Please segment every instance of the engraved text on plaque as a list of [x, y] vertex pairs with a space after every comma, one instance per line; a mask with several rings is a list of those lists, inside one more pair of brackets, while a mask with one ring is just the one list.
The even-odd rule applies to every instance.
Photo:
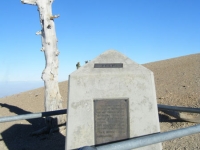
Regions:
[[95, 144], [99, 144], [126, 139], [129, 138], [129, 132], [128, 113], [128, 100], [126, 99], [105, 99], [101, 100], [94, 100], [94, 113], [95, 133]]
[[123, 68], [123, 63], [96, 63], [95, 65], [94, 63], [94, 68]]

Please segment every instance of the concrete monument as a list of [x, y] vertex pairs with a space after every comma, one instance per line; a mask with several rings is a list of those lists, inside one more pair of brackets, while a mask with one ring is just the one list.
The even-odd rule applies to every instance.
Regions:
[[[66, 144], [66, 150], [79, 148], [82, 147], [108, 143], [141, 136], [160, 132], [156, 96], [154, 80], [154, 77], [152, 72], [146, 68], [134, 62], [130, 59], [117, 51], [110, 50], [105, 52], [93, 60], [84, 65], [74, 72], [70, 74], [69, 78], [68, 109], [67, 131]], [[161, 150], [162, 148], [161, 144], [156, 144], [140, 148], [138, 150]]]

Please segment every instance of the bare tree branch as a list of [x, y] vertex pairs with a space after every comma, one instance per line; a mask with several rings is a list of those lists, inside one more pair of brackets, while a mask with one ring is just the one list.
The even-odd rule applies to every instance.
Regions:
[[36, 0], [22, 0], [20, 1], [24, 4], [36, 5]]

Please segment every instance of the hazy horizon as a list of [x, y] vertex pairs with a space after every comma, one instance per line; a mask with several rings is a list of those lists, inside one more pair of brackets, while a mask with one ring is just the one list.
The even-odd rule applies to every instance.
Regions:
[[[16, 94], [17, 94], [31, 90], [38, 89], [36, 88], [44, 87], [44, 81], [42, 80], [40, 81], [0, 81], [0, 98], [1, 98], [9, 96]], [[153, 62], [148, 62], [150, 63], [154, 63], [159, 61], [155, 61]], [[189, 54], [192, 55], [198, 54], [200, 53], [195, 53], [193, 54]], [[169, 59], [165, 59], [163, 60], [158, 60], [161, 61], [167, 60]], [[182, 57], [187, 56], [189, 55], [185, 55], [183, 56], [179, 56]], [[175, 57], [173, 58], [169, 58], [172, 59], [177, 58], [179, 57]], [[65, 80], [61, 81], [58, 82], [60, 82], [67, 81]], [[142, 65], [144, 65], [143, 63]]]
[[[129, 0], [125, 1], [119, 0], [105, 0], [97, 1], [85, 0], [83, 1], [79, 0], [77, 1], [54, 1], [52, 7], [53, 15], [59, 14], [61, 16], [55, 20], [56, 33], [58, 41], [58, 50], [60, 51], [59, 60], [59, 81], [67, 80], [70, 73], [76, 69], [76, 63], [80, 62], [82, 66], [86, 60], [91, 60], [107, 50], [112, 49], [119, 51], [134, 61], [141, 64], [151, 62], [187, 55], [199, 52], [200, 46], [200, 22], [199, 18], [200, 14], [200, 8], [199, 10], [200, 1], [196, 0], [192, 1], [187, 0], [183, 1], [179, 0], [173, 1], [143, 0], [137, 1]], [[41, 26], [37, 9], [37, 6], [22, 4], [19, 0], [14, 1], [2, 1], [1, 10], [4, 21], [1, 25], [1, 34], [4, 35], [0, 37], [1, 44], [0, 45], [1, 52], [0, 59], [0, 81], [33, 81], [41, 79], [41, 74], [45, 67], [45, 62], [44, 53], [40, 51], [41, 47], [41, 36], [36, 36], [35, 33], [41, 30]], [[13, 22], [18, 22], [14, 26]]]
[[[82, 67], [86, 60], [92, 60], [107, 50], [112, 49], [119, 51], [137, 63], [142, 64], [198, 53], [200, 49], [200, 8], [200, 0], [195, 0], [191, 1], [187, 0], [166, 1], [152, 0], [141, 0], [137, 1], [129, 0], [125, 1], [119, 0], [103, 0], [99, 1], [83, 0], [75, 1], [54, 1], [52, 6], [53, 16], [58, 14], [61, 16], [54, 20], [56, 29], [56, 35], [58, 40], [59, 60], [58, 80], [63, 81], [67, 80], [70, 73], [76, 70], [76, 63], [80, 62]], [[41, 36], [36, 36], [35, 32], [42, 30], [37, 9], [37, 6], [23, 4], [18, 0], [15, 1], [2, 1], [0, 6], [3, 23], [1, 23], [1, 33], [0, 40], [1, 42], [0, 47], [1, 51], [0, 58], [0, 90], [0, 97], [15, 94], [43, 86], [43, 82], [41, 79], [42, 72], [45, 68], [45, 61], [44, 54], [41, 50]], [[34, 83], [39, 80], [40, 84]], [[9, 81], [19, 81], [17, 82], [11, 82]]]
[[9, 96], [16, 94], [18, 94], [22, 92], [24, 92], [38, 88], [43, 87], [44, 85], [43, 81], [3, 81], [5, 82], [1, 81], [0, 82], [0, 98], [6, 97]]

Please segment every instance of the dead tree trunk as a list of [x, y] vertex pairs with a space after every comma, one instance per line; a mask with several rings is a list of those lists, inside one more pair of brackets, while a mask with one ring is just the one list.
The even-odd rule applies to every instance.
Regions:
[[[55, 30], [54, 19], [55, 18], [60, 17], [57, 15], [53, 16], [52, 13], [52, 6], [53, 0], [21, 0], [21, 2], [25, 4], [36, 5], [38, 8], [40, 19], [40, 21], [42, 29], [35, 34], [40, 35], [41, 35], [42, 39], [42, 46], [41, 51], [44, 51], [46, 63], [44, 71], [42, 73], [42, 79], [44, 80], [45, 90], [45, 104], [44, 102], [45, 107], [45, 111], [50, 111], [55, 110], [62, 109], [62, 98], [59, 91], [58, 80], [58, 68], [59, 64], [58, 59], [59, 52], [57, 48], [57, 39]], [[46, 119], [46, 122], [50, 128], [53, 128], [58, 125], [62, 124], [66, 122], [66, 119], [64, 115], [58, 115], [60, 116], [56, 116], [53, 118], [51, 117]]]

